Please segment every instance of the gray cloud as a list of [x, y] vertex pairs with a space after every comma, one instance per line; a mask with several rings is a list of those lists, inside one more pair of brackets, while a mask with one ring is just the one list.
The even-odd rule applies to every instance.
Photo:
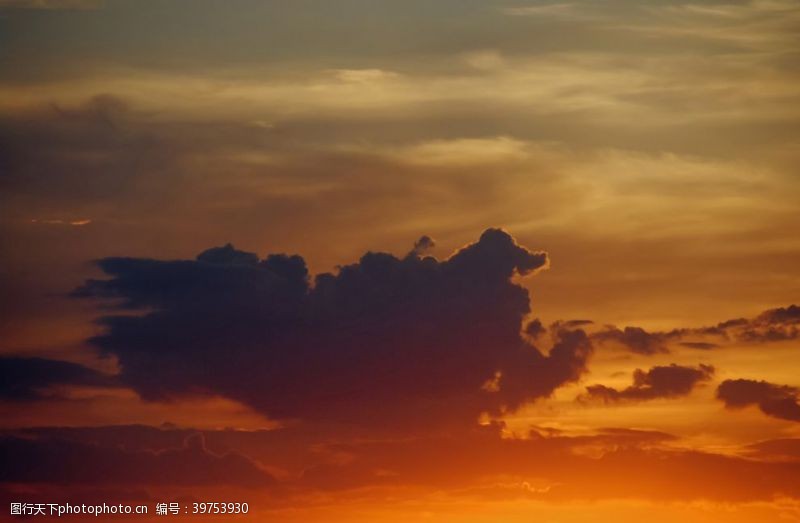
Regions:
[[13, 400], [33, 400], [51, 398], [58, 394], [53, 387], [69, 385], [74, 386], [109, 387], [119, 386], [115, 376], [105, 374], [76, 363], [35, 357], [24, 357], [0, 356], [0, 399]]
[[668, 366], [657, 366], [645, 371], [638, 369], [633, 373], [633, 384], [625, 389], [620, 390], [602, 385], [594, 385], [587, 387], [586, 392], [580, 399], [585, 400], [600, 400], [606, 402], [631, 401], [643, 401], [661, 398], [675, 398], [685, 396], [691, 393], [696, 386], [711, 379], [715, 370], [713, 366], [701, 364], [696, 368], [672, 364]]
[[[110, 280], [89, 280], [75, 295], [86, 297], [119, 299], [124, 309], [152, 311], [139, 316], [121, 315], [101, 318], [105, 333], [91, 342], [120, 359], [122, 380], [150, 400], [195, 393], [222, 394], [252, 406], [273, 417], [356, 422], [371, 425], [428, 425], [442, 423], [473, 424], [481, 412], [516, 408], [527, 401], [544, 397], [563, 384], [580, 378], [593, 348], [582, 329], [553, 329], [553, 348], [546, 355], [520, 337], [521, 320], [530, 312], [527, 290], [509, 281], [512, 276], [530, 274], [547, 266], [547, 255], [522, 248], [503, 230], [489, 229], [475, 243], [465, 246], [446, 260], [418, 256], [414, 250], [401, 260], [389, 254], [369, 252], [356, 263], [343, 266], [334, 274], [319, 274], [311, 286], [303, 258], [273, 253], [262, 260], [229, 246], [207, 250], [194, 260], [163, 261], [131, 258], [105, 258], [98, 263]], [[498, 387], [485, 387], [487, 382], [499, 376]]]

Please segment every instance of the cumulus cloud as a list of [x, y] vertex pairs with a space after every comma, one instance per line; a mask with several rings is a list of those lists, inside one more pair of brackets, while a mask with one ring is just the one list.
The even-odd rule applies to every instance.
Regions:
[[701, 364], [696, 368], [672, 364], [668, 366], [657, 366], [645, 371], [638, 369], [633, 373], [633, 385], [621, 390], [599, 384], [587, 387], [585, 395], [581, 396], [581, 399], [595, 399], [607, 402], [626, 401], [642, 401], [660, 398], [674, 398], [688, 395], [698, 384], [710, 380], [714, 373], [714, 366]]
[[92, 485], [221, 485], [266, 486], [275, 480], [251, 460], [234, 452], [218, 455], [207, 450], [202, 434], [195, 434], [186, 438], [180, 447], [159, 451], [140, 450], [128, 451], [120, 447], [104, 446], [88, 442], [42, 437], [33, 438], [8, 435], [0, 436], [0, 458], [4, 464], [0, 472], [0, 482], [75, 484]]
[[115, 378], [79, 364], [64, 361], [33, 357], [0, 357], [0, 399], [13, 400], [30, 400], [41, 399], [55, 395], [53, 388], [59, 386], [69, 385], [103, 387], [117, 386]]
[[791, 386], [774, 384], [766, 381], [759, 381], [747, 379], [724, 380], [717, 389], [717, 398], [724, 402], [726, 408], [738, 409], [753, 405], [757, 405], [762, 412], [769, 416], [781, 419], [800, 422], [800, 389]]
[[[503, 230], [487, 229], [478, 240], [443, 260], [419, 256], [416, 249], [402, 259], [386, 253], [367, 252], [358, 262], [340, 267], [336, 273], [319, 274], [312, 284], [302, 257], [273, 254], [262, 259], [229, 246], [207, 250], [194, 260], [164, 261], [128, 258], [100, 259], [99, 266], [111, 279], [89, 281], [75, 292], [78, 296], [119, 299], [121, 308], [146, 311], [142, 315], [120, 314], [99, 319], [106, 331], [91, 342], [120, 359], [121, 379], [146, 398], [155, 400], [195, 393], [221, 394], [249, 405], [274, 418], [357, 422], [373, 425], [428, 425], [442, 423], [473, 423], [482, 412], [498, 413], [551, 394], [557, 387], [581, 377], [592, 348], [583, 330], [565, 328], [552, 332], [553, 348], [546, 354], [521, 337], [522, 321], [530, 312], [528, 291], [510, 280], [516, 275], [527, 276], [547, 266], [547, 254], [525, 249]], [[497, 387], [489, 390], [482, 385], [499, 375]]]

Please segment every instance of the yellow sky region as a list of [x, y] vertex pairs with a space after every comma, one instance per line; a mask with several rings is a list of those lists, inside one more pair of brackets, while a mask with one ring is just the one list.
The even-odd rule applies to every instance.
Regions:
[[[531, 280], [537, 313], [548, 319], [590, 314], [592, 320], [666, 328], [713, 322], [791, 303], [800, 291], [796, 270], [800, 219], [797, 208], [796, 145], [777, 129], [790, 128], [800, 114], [793, 97], [797, 79], [757, 53], [699, 55], [678, 52], [663, 56], [577, 51], [510, 55], [494, 49], [473, 49], [454, 56], [454, 68], [416, 68], [389, 60], [371, 67], [347, 68], [308, 64], [285, 67], [257, 65], [172, 72], [111, 65], [81, 76], [25, 85], [0, 85], [0, 109], [23, 123], [41, 118], [46, 129], [56, 120], [67, 135], [92, 129], [92, 115], [102, 114], [120, 131], [119, 144], [156, 159], [141, 164], [141, 199], [117, 195], [118, 201], [20, 199], [19, 207], [8, 211], [24, 235], [47, 226], [42, 220], [93, 220], [79, 229], [87, 238], [102, 230], [102, 241], [89, 242], [74, 263], [114, 254], [191, 257], [209, 246], [232, 241], [237, 247], [261, 253], [281, 250], [302, 253], [315, 273], [352, 261], [368, 250], [386, 250], [403, 255], [417, 236], [428, 234], [440, 241], [439, 258], [473, 240], [487, 226], [503, 226], [530, 248], [547, 250], [553, 257], [552, 271]], [[777, 41], [767, 26], [747, 23], [738, 33], [721, 26], [717, 39], [751, 33], [750, 44], [768, 55], [787, 52], [784, 32]], [[81, 172], [104, 160], [123, 170], [111, 160], [121, 151], [100, 147], [64, 155], [70, 171]], [[714, 9], [713, 17], [738, 20], [759, 13], [798, 15], [787, 6], [752, 5]], [[658, 9], [664, 16], [709, 21], [709, 11]], [[97, 94], [121, 100], [119, 106], [88, 103]], [[155, 151], [137, 149], [141, 135], [153, 141]], [[165, 198], [164, 205], [146, 204], [155, 197]], [[508, 16], [533, 16], [525, 10]], [[569, 5], [564, 13], [579, 16]]]

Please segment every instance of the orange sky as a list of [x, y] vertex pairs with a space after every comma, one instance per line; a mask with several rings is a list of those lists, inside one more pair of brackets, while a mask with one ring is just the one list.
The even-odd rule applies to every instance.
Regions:
[[800, 521], [800, 352], [800, 239], [800, 101], [797, 97], [800, 6], [795, 0], [554, 2], [533, 0], [337, 1], [0, 0], [0, 457], [0, 521], [9, 518], [9, 502], [58, 500], [249, 501], [254, 512], [240, 520], [324, 522], [659, 521], [711, 522]]

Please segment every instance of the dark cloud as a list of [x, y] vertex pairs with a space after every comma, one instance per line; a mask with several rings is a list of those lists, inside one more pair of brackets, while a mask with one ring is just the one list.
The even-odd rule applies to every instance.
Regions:
[[539, 319], [533, 319], [526, 324], [524, 331], [530, 337], [535, 340], [547, 332], [547, 330]]
[[423, 255], [428, 251], [435, 247], [436, 243], [432, 238], [426, 235], [422, 235], [414, 244], [414, 246], [411, 252], [415, 255]]
[[672, 364], [668, 366], [656, 366], [646, 372], [638, 368], [633, 374], [633, 385], [621, 390], [597, 384], [587, 387], [587, 391], [580, 399], [595, 399], [607, 402], [624, 401], [641, 401], [662, 398], [674, 398], [688, 395], [698, 384], [709, 380], [714, 375], [714, 368], [709, 365], [701, 364], [696, 368]]
[[727, 320], [712, 326], [696, 328], [680, 328], [669, 331], [649, 332], [639, 327], [626, 327], [622, 329], [612, 326], [591, 334], [591, 339], [601, 344], [608, 343], [616, 343], [635, 353], [649, 355], [669, 352], [669, 345], [674, 342], [684, 347], [701, 350], [709, 350], [719, 348], [732, 343], [745, 343], [756, 344], [797, 339], [800, 335], [800, 308], [796, 304], [785, 307], [767, 310], [753, 318], [739, 318]]
[[137, 425], [125, 425], [70, 427], [33, 427], [21, 429], [8, 429], [0, 432], [0, 437], [10, 437], [27, 440], [58, 441], [109, 449], [121, 449], [133, 453], [159, 453], [183, 448], [187, 439], [201, 434], [207, 453], [222, 456], [232, 453], [243, 455], [264, 466], [269, 473], [283, 477], [296, 477], [306, 468], [319, 462], [320, 456], [317, 450], [319, 446], [333, 441], [354, 440], [365, 435], [364, 427], [297, 424], [270, 430], [204, 429], [177, 427], [168, 424], [159, 426]]
[[667, 342], [669, 338], [668, 334], [658, 332], [651, 333], [639, 327], [634, 327], [628, 326], [621, 330], [615, 327], [611, 327], [606, 330], [593, 334], [592, 339], [601, 343], [615, 342], [635, 353], [648, 355], [669, 352]]
[[786, 385], [779, 385], [767, 382], [747, 379], [724, 380], [717, 389], [717, 398], [724, 402], [726, 407], [735, 409], [742, 408], [752, 405], [757, 405], [764, 414], [773, 417], [793, 421], [800, 421], [800, 389]]
[[116, 386], [117, 382], [114, 377], [75, 363], [64, 361], [33, 357], [0, 357], [0, 399], [15, 400], [33, 400], [51, 397], [56, 393], [52, 387], [67, 385], [106, 387]]
[[[474, 243], [463, 248], [442, 262], [413, 252], [401, 259], [385, 253], [368, 252], [356, 263], [340, 267], [336, 274], [319, 274], [312, 285], [301, 256], [271, 255], [262, 260], [228, 246], [207, 250], [195, 260], [167, 261], [127, 258], [106, 258], [98, 264], [111, 279], [89, 281], [75, 293], [80, 296], [119, 299], [123, 308], [149, 311], [138, 317], [127, 313], [100, 319], [107, 331], [91, 342], [120, 359], [122, 379], [148, 400], [195, 393], [221, 394], [248, 404], [274, 418], [351, 421], [377, 425], [426, 425], [448, 422], [473, 423], [481, 412], [515, 408], [530, 400], [550, 395], [559, 385], [579, 379], [592, 347], [582, 330], [559, 329], [551, 333], [553, 346], [547, 355], [521, 338], [521, 323], [530, 312], [528, 291], [510, 280], [515, 274], [528, 275], [547, 265], [547, 255], [522, 248], [503, 230], [489, 229]], [[484, 386], [495, 378], [497, 387]]]
[[737, 341], [749, 343], [763, 343], [796, 339], [800, 336], [800, 307], [793, 304], [786, 307], [771, 309], [765, 311], [754, 318], [739, 318], [725, 321], [714, 326], [688, 331], [702, 334], [709, 334], [717, 336], [729, 341]]
[[568, 320], [564, 322], [564, 325], [571, 328], [575, 327], [579, 327], [591, 325], [594, 323], [592, 320], [580, 319], [576, 319], [574, 320]]
[[800, 324], [800, 306], [799, 306], [793, 304], [787, 307], [778, 308], [767, 310], [758, 317], [758, 320], [772, 324], [781, 324], [785, 325], [790, 324], [795, 325]]
[[224, 485], [265, 486], [273, 482], [271, 476], [250, 459], [233, 452], [221, 455], [214, 454], [207, 450], [202, 435], [195, 434], [186, 438], [180, 447], [159, 451], [142, 450], [132, 451], [89, 443], [51, 438], [26, 438], [7, 435], [0, 437], [0, 458], [4, 466], [0, 470], [0, 482], [115, 485]]

